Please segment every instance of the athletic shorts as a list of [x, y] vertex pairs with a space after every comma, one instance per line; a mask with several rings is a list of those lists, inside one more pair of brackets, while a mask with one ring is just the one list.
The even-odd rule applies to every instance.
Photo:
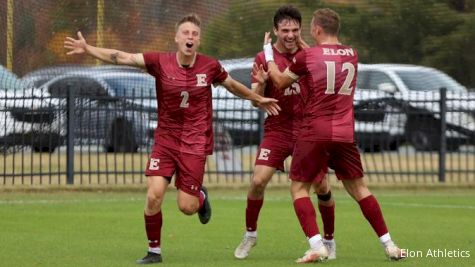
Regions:
[[165, 147], [159, 144], [155, 144], [152, 149], [149, 161], [147, 163], [145, 174], [147, 176], [161, 176], [170, 180], [175, 173], [175, 185], [178, 189], [191, 195], [199, 197], [204, 175], [206, 159], [206, 155], [196, 155], [182, 152]]
[[262, 165], [272, 167], [278, 169], [276, 170], [284, 171], [284, 162], [286, 158], [292, 155], [294, 147], [295, 142], [290, 138], [286, 138], [274, 136], [265, 136], [262, 141], [257, 152], [255, 163], [255, 165]]
[[291, 166], [290, 177], [291, 180], [305, 182], [320, 182], [322, 175], [320, 174], [330, 168], [334, 170], [336, 175], [339, 180], [354, 179], [363, 177], [363, 168], [361, 162], [360, 155], [355, 143], [350, 143], [330, 141], [297, 141], [296, 143]]

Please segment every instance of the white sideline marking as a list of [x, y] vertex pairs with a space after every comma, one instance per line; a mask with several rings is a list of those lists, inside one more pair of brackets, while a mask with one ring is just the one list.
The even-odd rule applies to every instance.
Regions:
[[[96, 199], [80, 199], [58, 200], [0, 200], [0, 205], [22, 205], [45, 204], [65, 204], [88, 203], [94, 203], [105, 202], [109, 203], [120, 202], [141, 202], [145, 201], [145, 196], [142, 198], [138, 198], [132, 197], [128, 198]], [[441, 209], [444, 208], [460, 209], [464, 209], [475, 210], [475, 206], [467, 205], [438, 204], [409, 203], [398, 202], [379, 202], [383, 206], [413, 207]], [[244, 201], [248, 198], [239, 196], [233, 197], [219, 197], [211, 198], [211, 200], [215, 199], [222, 200], [235, 200]], [[283, 201], [290, 200], [290, 196], [288, 197], [266, 197], [264, 201]], [[352, 203], [355, 202], [351, 200], [337, 199], [337, 203]]]

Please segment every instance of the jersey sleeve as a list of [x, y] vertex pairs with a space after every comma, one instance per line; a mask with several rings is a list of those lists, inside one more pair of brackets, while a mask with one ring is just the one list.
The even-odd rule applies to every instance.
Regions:
[[152, 75], [152, 76], [156, 76], [159, 72], [160, 66], [160, 53], [154, 52], [148, 52], [143, 54], [146, 68], [148, 73]]
[[308, 70], [306, 62], [306, 55], [305, 50], [302, 50], [297, 53], [292, 61], [293, 61], [291, 65], [285, 70], [285, 73], [293, 79], [296, 80], [300, 77], [306, 75], [308, 72]]
[[214, 79], [213, 77], [213, 84], [219, 83], [217, 84], [224, 82], [228, 76], [228, 75], [227, 71], [223, 68], [219, 62], [219, 61], [216, 60], [216, 64], [215, 67], [216, 69]]

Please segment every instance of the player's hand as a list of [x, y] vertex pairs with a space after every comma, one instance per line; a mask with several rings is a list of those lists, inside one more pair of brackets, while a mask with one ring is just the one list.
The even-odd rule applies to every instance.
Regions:
[[75, 39], [70, 37], [66, 37], [66, 39], [64, 43], [65, 48], [71, 50], [66, 55], [82, 54], [86, 52], [87, 43], [83, 36], [82, 36], [81, 32], [78, 31], [77, 35], [79, 39]]
[[260, 100], [257, 101], [258, 103], [259, 108], [263, 109], [269, 115], [278, 115], [280, 110], [281, 110], [280, 106], [277, 104], [278, 100], [271, 98], [261, 97]]
[[261, 64], [258, 66], [255, 62], [253, 65], [252, 73], [251, 73], [253, 78], [257, 81], [256, 82], [262, 85], [265, 84], [269, 77], [269, 72], [264, 70], [263, 65]]
[[269, 32], [265, 32], [264, 41], [263, 45], [264, 45], [268, 44], [272, 42], [272, 38], [270, 36], [271, 33]]
[[299, 35], [297, 39], [297, 47], [298, 45], [299, 49], [303, 49], [311, 47], [303, 40], [303, 39], [301, 35]]

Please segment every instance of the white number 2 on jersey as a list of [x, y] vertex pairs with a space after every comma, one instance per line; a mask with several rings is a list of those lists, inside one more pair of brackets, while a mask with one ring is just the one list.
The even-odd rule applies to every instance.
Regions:
[[[339, 88], [338, 94], [347, 95], [351, 95], [353, 88], [350, 87], [352, 81], [355, 74], [355, 67], [352, 63], [346, 62], [344, 63], [343, 63], [341, 72], [347, 71], [347, 75], [343, 84], [340, 89]], [[325, 61], [325, 62], [327, 69], [327, 89], [324, 94], [335, 94], [335, 74], [336, 70], [335, 63], [334, 61]]]
[[182, 100], [180, 104], [180, 107], [183, 108], [188, 108], [189, 106], [188, 100], [189, 98], [189, 93], [186, 91], [181, 91], [181, 94]]

